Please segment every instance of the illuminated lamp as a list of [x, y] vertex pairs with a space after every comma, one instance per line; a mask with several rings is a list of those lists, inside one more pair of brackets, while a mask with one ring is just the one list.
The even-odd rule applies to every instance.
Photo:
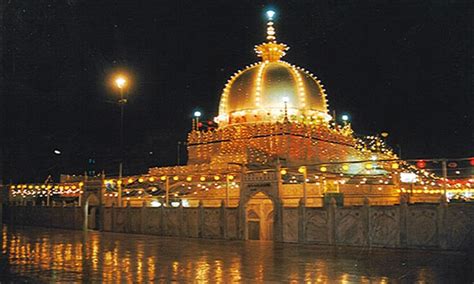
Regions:
[[327, 170], [328, 169], [324, 166], [320, 167], [320, 169], [321, 172], [326, 172]]
[[228, 175], [228, 179], [231, 180], [235, 179], [234, 178], [234, 176], [230, 175]]
[[418, 162], [417, 160], [416, 166], [421, 169], [425, 168], [426, 166], [426, 162], [423, 160], [419, 160]]
[[186, 176], [186, 181], [190, 182], [191, 180], [192, 182], [192, 176], [188, 176], [187, 178]]
[[121, 185], [119, 184], [122, 184], [122, 180], [118, 180], [117, 183], [117, 184]]
[[214, 175], [214, 180], [216, 180], [216, 181], [220, 179], [220, 178], [217, 174], [215, 177]]
[[349, 165], [345, 164], [342, 165], [342, 170], [344, 171], [348, 171], [349, 169]]
[[129, 185], [131, 183], [133, 183], [133, 179], [131, 178], [129, 178], [128, 181]]
[[268, 20], [272, 20], [275, 14], [275, 11], [271, 10], [267, 10], [269, 11], [266, 11], [266, 15], [268, 19]]
[[306, 167], [305, 166], [301, 166], [300, 168], [299, 166], [298, 172], [301, 173], [305, 173], [306, 171]]
[[205, 181], [207, 179], [203, 176], [201, 176], [200, 179], [200, 181]]
[[280, 171], [281, 175], [286, 175], [287, 174], [287, 170], [285, 169], [283, 169]]
[[372, 163], [369, 163], [365, 164], [364, 168], [365, 166], [365, 169], [370, 170], [374, 167], [373, 166]]
[[165, 181], [167, 177], [166, 176], [162, 176], [159, 178], [163, 181]]
[[141, 184], [144, 180], [143, 178], [139, 178], [138, 180]]
[[179, 179], [179, 177], [178, 176], [174, 176], [173, 179], [174, 181], [178, 181]]
[[392, 169], [399, 169], [399, 164], [397, 163], [392, 163], [391, 166]]
[[150, 177], [149, 180], [150, 182], [154, 182], [155, 180], [155, 178], [154, 177]]

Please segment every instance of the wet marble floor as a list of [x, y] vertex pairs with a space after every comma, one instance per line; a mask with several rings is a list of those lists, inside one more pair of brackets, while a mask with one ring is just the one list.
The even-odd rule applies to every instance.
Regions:
[[74, 281], [139, 282], [151, 281], [158, 282], [176, 281], [181, 282], [285, 282], [368, 283], [388, 282], [405, 283], [471, 283], [473, 279], [472, 265], [467, 254], [457, 253], [371, 249], [290, 244], [255, 241], [232, 241], [166, 238], [155, 236], [94, 232], [89, 232], [49, 229], [34, 227], [4, 227], [2, 233], [2, 257], [0, 261], [0, 282], [70, 282]]

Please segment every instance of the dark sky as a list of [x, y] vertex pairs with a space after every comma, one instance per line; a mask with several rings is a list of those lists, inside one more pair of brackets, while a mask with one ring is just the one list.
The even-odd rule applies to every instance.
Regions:
[[[285, 60], [309, 70], [320, 78], [326, 87], [331, 110], [350, 113], [355, 131], [360, 134], [390, 133], [388, 142], [406, 158], [474, 157], [473, 42], [473, 8], [465, 1], [376, 0], [370, 1], [343, 0], [262, 2], [247, 1], [54, 1], [1, 1], [3, 24], [1, 38], [3, 176], [5, 182], [42, 181], [49, 174], [64, 172], [81, 174], [87, 167], [110, 174], [116, 173], [119, 153], [119, 108], [116, 103], [117, 95], [107, 84], [108, 76], [118, 69], [129, 70], [135, 80], [128, 93], [129, 99], [125, 114], [126, 173], [142, 173], [150, 166], [175, 164], [177, 159], [177, 141], [184, 141], [191, 126], [191, 113], [199, 108], [209, 120], [216, 115], [219, 98], [225, 83], [234, 72], [257, 60], [252, 47], [264, 40], [265, 27], [264, 10], [269, 6], [277, 11], [276, 27], [279, 39], [291, 47]], [[88, 158], [95, 158], [96, 165], [87, 166]], [[55, 147], [63, 151], [61, 156], [52, 154]]]

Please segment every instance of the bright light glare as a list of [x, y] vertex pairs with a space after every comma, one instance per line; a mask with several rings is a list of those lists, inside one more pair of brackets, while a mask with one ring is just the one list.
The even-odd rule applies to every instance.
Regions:
[[124, 77], [120, 76], [117, 78], [116, 78], [115, 82], [118, 88], [122, 89], [125, 85], [126, 83], [126, 79]]
[[61, 151], [57, 149], [56, 148], [53, 152], [55, 153], [53, 154], [60, 155], [61, 153]]
[[289, 97], [286, 97], [286, 96], [282, 98], [283, 102], [284, 102], [288, 103], [289, 101]]
[[195, 111], [194, 114], [195, 117], [199, 117], [203, 114], [199, 111]]
[[155, 200], [151, 201], [151, 206], [154, 207], [160, 207], [162, 205], [159, 201]]
[[266, 13], [268, 20], [272, 20], [275, 14], [275, 11], [271, 10], [268, 10]]
[[343, 114], [345, 115], [341, 115], [343, 116], [341, 117], [343, 121], [348, 121], [349, 120], [349, 116], [347, 114]]
[[402, 183], [416, 183], [417, 179], [417, 175], [415, 173], [407, 172], [403, 172], [401, 173], [400, 174], [400, 179]]

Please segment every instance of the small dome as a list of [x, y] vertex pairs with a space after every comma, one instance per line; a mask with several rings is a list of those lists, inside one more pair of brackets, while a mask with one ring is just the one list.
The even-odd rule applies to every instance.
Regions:
[[328, 117], [327, 103], [322, 85], [310, 74], [297, 67], [293, 66], [286, 62], [278, 60], [279, 61], [264, 61], [253, 65], [238, 73], [230, 79], [222, 95], [219, 108], [219, 115], [216, 119], [221, 125], [248, 122], [270, 122], [281, 121], [284, 116], [286, 111], [289, 117], [296, 116], [302, 116], [315, 118], [319, 117], [326, 118]]

